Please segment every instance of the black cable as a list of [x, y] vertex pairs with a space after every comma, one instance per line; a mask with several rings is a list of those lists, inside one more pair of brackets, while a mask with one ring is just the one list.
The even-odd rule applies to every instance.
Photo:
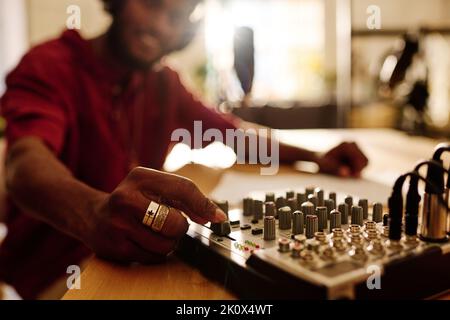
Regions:
[[[405, 234], [411, 236], [416, 235], [418, 226], [419, 206], [421, 199], [418, 189], [419, 178], [414, 175], [410, 177], [410, 182], [406, 200], [405, 213]], [[444, 168], [438, 161], [433, 160], [425, 161], [418, 162], [415, 167], [414, 171], [419, 173], [419, 169], [423, 166], [426, 165], [430, 166], [431, 165], [435, 167], [436, 169], [441, 171], [449, 176], [449, 171]]]
[[449, 152], [450, 150], [450, 144], [448, 143], [442, 143], [438, 145], [437, 145], [434, 152], [433, 156], [433, 160], [439, 161], [440, 159], [441, 161], [441, 157], [444, 152]]
[[[439, 188], [432, 184], [430, 180], [427, 178], [422, 177], [417, 171], [412, 171], [407, 173], [400, 176], [396, 181], [393, 188], [392, 194], [388, 200], [389, 212], [389, 239], [394, 240], [401, 240], [401, 228], [403, 212], [403, 203], [402, 188], [405, 181], [407, 177], [415, 177], [420, 180], [424, 181], [429, 188], [435, 193], [437, 194]], [[442, 196], [438, 197], [438, 199], [441, 204], [450, 211]]]
[[[430, 167], [428, 168], [427, 177], [430, 178], [439, 188], [439, 193], [440, 191], [444, 192], [444, 179], [442, 175], [438, 172], [437, 172], [435, 167]], [[434, 152], [432, 160], [439, 162], [443, 167], [443, 161], [441, 158], [443, 153], [445, 152], [449, 152], [450, 150], [450, 144], [448, 143], [442, 143], [438, 145], [437, 145]], [[447, 182], [446, 187], [450, 189], [450, 178], [447, 178]], [[433, 193], [429, 191], [431, 190], [425, 190], [429, 193]]]

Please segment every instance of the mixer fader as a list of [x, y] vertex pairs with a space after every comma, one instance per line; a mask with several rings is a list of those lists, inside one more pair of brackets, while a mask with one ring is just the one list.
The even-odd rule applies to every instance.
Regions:
[[[409, 173], [398, 178], [387, 204], [372, 203], [367, 199], [314, 187], [307, 187], [301, 190], [287, 190], [282, 193], [267, 192], [262, 198], [245, 197], [240, 205], [231, 209], [226, 201], [216, 203], [230, 217], [227, 222], [205, 226], [192, 224], [186, 238], [181, 245], [179, 255], [197, 266], [209, 276], [219, 280], [243, 298], [324, 298], [335, 299], [360, 298], [375, 299], [398, 298], [426, 298], [450, 288], [450, 245], [447, 234], [448, 198], [446, 204], [443, 197], [435, 197], [439, 210], [432, 212], [424, 204], [422, 217], [428, 227], [419, 224], [419, 203], [421, 198], [417, 193], [417, 180], [421, 179], [428, 183], [438, 180], [432, 171], [425, 180], [415, 173]], [[410, 188], [406, 201], [405, 218], [403, 210], [402, 186], [407, 177], [411, 177]], [[445, 189], [442, 182], [442, 190], [431, 187], [426, 190], [425, 200], [437, 194], [448, 194], [448, 183]]]

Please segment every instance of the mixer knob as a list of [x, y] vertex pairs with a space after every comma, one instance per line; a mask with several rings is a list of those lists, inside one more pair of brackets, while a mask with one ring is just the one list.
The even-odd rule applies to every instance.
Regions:
[[279, 249], [279, 251], [283, 253], [285, 252], [289, 252], [290, 250], [290, 242], [289, 240], [284, 238], [280, 238], [278, 241]]
[[352, 224], [356, 224], [360, 226], [363, 226], [363, 208], [359, 206], [354, 206], [352, 207], [351, 218], [351, 222]]
[[347, 225], [348, 223], [348, 211], [349, 209], [347, 204], [346, 203], [342, 203], [338, 205], [338, 210], [341, 214], [341, 222], [343, 225]]
[[314, 193], [315, 187], [309, 187], [305, 188], [305, 193], [308, 198], [309, 195], [313, 195]]
[[246, 216], [251, 216], [253, 213], [253, 199], [251, 198], [244, 198], [243, 201], [243, 215]]
[[275, 216], [275, 212], [276, 208], [275, 207], [275, 203], [273, 202], [266, 202], [265, 205], [265, 216]]
[[275, 223], [275, 217], [273, 216], [266, 216], [264, 219], [264, 240], [270, 241], [271, 240], [275, 240], [276, 236]]
[[267, 193], [266, 192], [265, 198], [265, 202], [275, 202], [275, 194], [271, 192]]
[[373, 204], [372, 221], [373, 221], [377, 223], [382, 222], [383, 210], [383, 205], [380, 203], [375, 203]]
[[300, 208], [303, 203], [307, 201], [307, 198], [305, 193], [297, 193], [296, 197], [297, 199], [297, 208]]
[[322, 206], [323, 207], [317, 207], [316, 210], [316, 214], [318, 218], [318, 229], [319, 231], [323, 231], [327, 229], [328, 224], [327, 213], [327, 208]]
[[306, 202], [301, 205], [301, 210], [303, 213], [304, 217], [304, 221], [306, 224], [306, 216], [309, 215], [314, 215], [315, 211], [315, 209], [314, 205], [310, 202]]
[[315, 233], [318, 232], [318, 217], [315, 215], [307, 215], [306, 218], [306, 238], [309, 239], [313, 238]]
[[329, 199], [334, 201], [335, 206], [337, 203], [337, 196], [335, 192], [330, 192], [329, 195]]
[[294, 198], [292, 197], [287, 199], [287, 206], [289, 206], [290, 207], [292, 212], [296, 211], [298, 207], [297, 206], [297, 200]]
[[297, 211], [294, 212], [292, 218], [292, 233], [293, 235], [302, 234], [304, 233], [304, 216], [302, 212], [297, 210]]
[[314, 206], [315, 209], [318, 205], [318, 198], [315, 196], [311, 194], [312, 195], [308, 195], [308, 201], [312, 203]]
[[330, 199], [326, 199], [325, 201], [324, 199], [324, 205], [327, 209], [328, 220], [329, 218], [330, 220], [330, 215], [331, 211], [332, 211], [336, 209], [334, 200]]
[[290, 190], [286, 192], [286, 199], [295, 198], [295, 192], [292, 190]]
[[276, 203], [276, 208], [278, 209], [287, 205], [286, 200], [284, 197], [278, 197], [276, 200], [275, 205]]
[[319, 188], [316, 188], [315, 191], [315, 195], [317, 198], [317, 206], [324, 206], [324, 193], [323, 189]]
[[291, 229], [292, 221], [292, 215], [290, 207], [286, 206], [279, 209], [278, 210], [279, 224], [279, 228], [282, 230], [287, 230]]
[[358, 203], [359, 206], [362, 207], [363, 213], [363, 219], [366, 220], [368, 219], [368, 200], [366, 199], [360, 199]]
[[350, 209], [353, 205], [353, 197], [349, 195], [345, 198], [344, 202], [348, 205], [348, 206]]
[[334, 230], [333, 229], [342, 227], [341, 226], [341, 222], [342, 220], [340, 211], [334, 210], [330, 212], [330, 232]]
[[259, 220], [263, 218], [263, 202], [259, 200], [254, 200], [253, 203], [253, 217], [255, 220]]
[[[226, 222], [218, 223], [211, 223], [210, 227], [214, 234], [218, 235], [219, 236], [226, 236], [230, 234], [231, 232], [231, 226], [229, 221], [224, 221]], [[216, 202], [217, 206], [228, 216], [228, 212], [229, 208], [228, 201], [219, 201], [221, 202]]]
[[227, 222], [217, 223], [211, 223], [211, 229], [213, 232], [215, 234], [222, 237], [229, 235], [231, 232], [231, 226], [229, 221], [225, 221]]

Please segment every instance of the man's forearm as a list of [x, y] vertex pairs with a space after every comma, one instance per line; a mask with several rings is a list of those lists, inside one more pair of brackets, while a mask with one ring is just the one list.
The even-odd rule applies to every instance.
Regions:
[[9, 150], [6, 162], [6, 183], [9, 194], [18, 206], [25, 211], [59, 229], [79, 239], [91, 224], [89, 213], [93, 207], [105, 194], [86, 185], [74, 178], [71, 173], [38, 138], [25, 138], [16, 142]]
[[318, 158], [318, 157], [317, 153], [308, 150], [295, 147], [281, 143], [280, 144], [279, 148], [280, 158], [280, 162], [290, 164], [295, 162], [296, 161], [302, 161], [317, 162]]

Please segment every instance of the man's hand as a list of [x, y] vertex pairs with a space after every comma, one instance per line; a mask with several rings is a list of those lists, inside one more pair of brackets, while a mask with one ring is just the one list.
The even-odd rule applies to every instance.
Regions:
[[359, 177], [363, 169], [367, 166], [368, 162], [367, 158], [355, 143], [349, 143], [345, 142], [332, 149], [318, 158], [317, 163], [319, 166], [321, 172], [329, 174], [337, 175], [341, 177]]
[[[83, 240], [96, 253], [102, 257], [124, 262], [131, 262], [152, 263], [164, 260], [168, 254], [174, 250], [178, 242], [188, 230], [188, 222], [180, 211], [182, 211], [197, 223], [203, 224], [209, 221], [216, 222], [224, 221], [227, 217], [213, 202], [206, 198], [190, 180], [179, 176], [145, 168], [135, 168], [127, 177], [111, 194], [107, 196], [94, 207], [90, 225]], [[161, 232], [157, 233], [142, 223], [143, 218], [151, 200], [171, 207], [167, 218]]]

